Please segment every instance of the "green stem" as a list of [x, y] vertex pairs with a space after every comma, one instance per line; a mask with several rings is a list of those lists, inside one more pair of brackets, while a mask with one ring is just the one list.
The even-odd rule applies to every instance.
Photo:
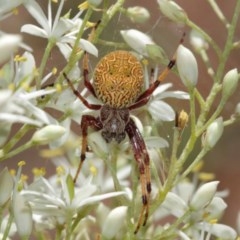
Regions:
[[227, 61], [231, 51], [233, 48], [233, 40], [236, 27], [237, 26], [240, 9], [240, 1], [238, 0], [236, 4], [235, 9], [231, 23], [228, 29], [228, 33], [227, 38], [223, 52], [221, 55], [218, 68], [216, 74], [216, 78], [218, 82], [222, 81], [222, 79], [225, 67]]
[[18, 131], [9, 141], [4, 147], [3, 150], [4, 153], [8, 153], [23, 137], [32, 127], [32, 126], [27, 125], [23, 125]]
[[56, 42], [54, 39], [50, 38], [49, 39], [49, 40], [43, 56], [41, 62], [39, 69], [39, 74], [36, 80], [36, 88], [38, 91], [41, 87], [41, 81], [43, 76], [44, 70], [45, 68], [50, 55], [52, 48], [55, 46]]
[[216, 82], [217, 83], [214, 83], [209, 95], [208, 96], [206, 100], [203, 108], [198, 118], [196, 126], [196, 129], [202, 128], [202, 127], [206, 121], [207, 114], [208, 114], [211, 108], [216, 96], [219, 92], [221, 89], [221, 85]]
[[208, 43], [212, 46], [216, 53], [218, 57], [220, 57], [222, 52], [221, 50], [211, 37], [202, 29], [194, 23], [192, 21], [188, 20], [187, 23], [188, 26], [193, 29], [200, 33]]
[[179, 182], [185, 178], [188, 174], [192, 172], [195, 167], [196, 167], [206, 154], [207, 153], [209, 149], [203, 148], [194, 160], [181, 175], [179, 179], [178, 178], [178, 182]]
[[34, 146], [35, 144], [31, 141], [28, 142], [20, 146], [12, 151], [7, 153], [0, 158], [0, 162], [4, 160], [14, 156]]
[[196, 88], [192, 89], [189, 91], [190, 97], [190, 113], [191, 129], [191, 134], [195, 134], [196, 120], [195, 102], [195, 89]]
[[201, 110], [203, 109], [205, 105], [205, 101], [200, 93], [197, 89], [195, 89], [195, 93], [194, 93], [197, 100], [200, 106]]
[[6, 240], [7, 239], [12, 225], [14, 217], [12, 211], [10, 211], [10, 212], [6, 228], [5, 228], [2, 240]]
[[197, 129], [196, 134], [198, 136], [200, 136], [207, 128], [220, 114], [222, 111], [225, 105], [226, 101], [225, 101], [222, 99], [219, 104], [216, 110], [215, 111], [212, 115], [202, 127]]
[[229, 25], [229, 24], [223, 13], [219, 7], [215, 0], [208, 0], [209, 3], [214, 11], [218, 17], [224, 24], [227, 28]]

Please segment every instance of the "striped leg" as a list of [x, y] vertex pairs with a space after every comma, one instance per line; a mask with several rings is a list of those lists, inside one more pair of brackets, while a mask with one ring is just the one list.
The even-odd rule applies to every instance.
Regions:
[[140, 181], [142, 192], [142, 204], [143, 204], [139, 217], [136, 227], [134, 234], [135, 233], [136, 234], [141, 226], [146, 224], [148, 218], [149, 206], [150, 202], [151, 184], [150, 165], [150, 161], [146, 146], [142, 137], [140, 133], [133, 120], [131, 118], [126, 127], [126, 131], [129, 137], [132, 147], [135, 159], [137, 162], [140, 175]]

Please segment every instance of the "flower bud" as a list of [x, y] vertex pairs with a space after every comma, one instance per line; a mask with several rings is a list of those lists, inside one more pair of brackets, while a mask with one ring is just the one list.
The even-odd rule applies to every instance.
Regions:
[[134, 6], [136, 7], [129, 7], [127, 10], [127, 14], [129, 18], [130, 18], [132, 22], [137, 23], [143, 23], [147, 21], [150, 17], [150, 13], [149, 12], [146, 8], [138, 6]]
[[141, 55], [148, 56], [146, 48], [146, 45], [154, 44], [153, 40], [147, 35], [139, 31], [134, 29], [129, 29], [131, 30], [124, 30], [120, 31], [123, 38], [128, 45]]
[[223, 132], [224, 127], [223, 122], [223, 121], [222, 117], [219, 117], [208, 126], [206, 133], [203, 139], [203, 145], [205, 148], [209, 148], [209, 149], [213, 148], [220, 138]]
[[187, 88], [191, 89], [196, 86], [198, 78], [198, 67], [196, 59], [192, 52], [181, 44], [178, 48], [177, 51], [176, 62], [179, 74], [181, 79], [183, 83]]
[[223, 79], [222, 92], [222, 97], [225, 99], [227, 99], [233, 94], [237, 87], [239, 78], [238, 77], [238, 72], [236, 68], [227, 72]]
[[0, 173], [0, 184], [1, 188], [0, 195], [0, 208], [8, 201], [11, 195], [13, 189], [13, 185], [14, 185], [13, 179], [9, 172], [7, 168], [5, 167]]
[[36, 144], [46, 144], [50, 143], [55, 140], [59, 139], [64, 133], [65, 135], [66, 130], [64, 127], [57, 125], [48, 125], [35, 132], [32, 137], [32, 142]]
[[165, 0], [158, 0], [158, 2], [161, 12], [167, 17], [171, 20], [175, 22], [181, 23], [185, 23], [186, 22], [188, 18], [186, 12], [178, 5], [173, 1]]
[[214, 196], [217, 190], [217, 186], [219, 183], [219, 181], [211, 181], [213, 182], [206, 183], [201, 186], [196, 192], [193, 197], [190, 203], [190, 207], [194, 210], [199, 210], [203, 208], [210, 203]]
[[200, 33], [195, 30], [192, 30], [190, 33], [190, 42], [192, 46], [193, 46], [196, 51], [199, 51], [203, 49], [207, 50], [209, 46], [208, 44]]
[[110, 212], [106, 218], [104, 223], [102, 233], [105, 238], [110, 239], [114, 238], [119, 231], [123, 225], [125, 221], [124, 220], [126, 216], [127, 212], [127, 207], [125, 206], [121, 206], [114, 209]]
[[179, 130], [183, 130], [186, 126], [188, 122], [189, 118], [188, 114], [183, 110], [181, 110], [179, 114], [178, 112], [176, 115], [176, 127], [180, 128], [179, 129]]

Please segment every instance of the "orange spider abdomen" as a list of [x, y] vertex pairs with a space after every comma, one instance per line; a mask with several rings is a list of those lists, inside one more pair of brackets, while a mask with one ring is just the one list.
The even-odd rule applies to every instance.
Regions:
[[124, 108], [135, 102], [138, 97], [142, 91], [144, 81], [144, 77], [143, 70], [142, 66], [138, 59], [132, 54], [127, 51], [122, 51], [120, 50], [109, 53], [100, 60], [95, 69], [93, 79], [94, 77], [94, 88], [97, 96], [103, 103], [108, 105], [113, 108]]

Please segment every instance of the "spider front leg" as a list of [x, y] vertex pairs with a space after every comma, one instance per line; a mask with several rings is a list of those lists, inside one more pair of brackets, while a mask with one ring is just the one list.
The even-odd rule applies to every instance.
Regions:
[[93, 129], [97, 131], [102, 129], [103, 126], [102, 125], [101, 121], [97, 118], [94, 117], [90, 115], [83, 115], [82, 117], [81, 124], [82, 142], [82, 146], [80, 158], [80, 162], [76, 173], [74, 178], [73, 180], [75, 184], [81, 170], [83, 163], [86, 158], [86, 153], [88, 144], [87, 143], [87, 137], [88, 131], [87, 133], [88, 127], [92, 127]]
[[[80, 161], [77, 171], [73, 180], [74, 182], [75, 183], [80, 172], [82, 167], [82, 165], [86, 157], [87, 143], [87, 133], [88, 127], [91, 127], [95, 129], [96, 130], [101, 130], [103, 126], [102, 125], [101, 121], [97, 118], [94, 117], [90, 115], [83, 115], [82, 118], [81, 122], [82, 142], [82, 148], [81, 152]], [[67, 81], [67, 82], [69, 86], [72, 90], [74, 94], [78, 98], [79, 98], [82, 103], [88, 108], [94, 110], [98, 110], [103, 106], [96, 104], [92, 104], [87, 101], [74, 87], [72, 83], [65, 73], [63, 73], [63, 75]], [[86, 77], [85, 75], [84, 78]]]
[[125, 129], [129, 137], [132, 147], [135, 159], [137, 162], [140, 175], [140, 180], [142, 192], [142, 204], [143, 204], [138, 221], [136, 227], [134, 234], [135, 233], [136, 234], [141, 226], [146, 224], [148, 217], [150, 200], [151, 186], [150, 162], [150, 161], [149, 157], [145, 143], [137, 127], [132, 119], [130, 119]]

